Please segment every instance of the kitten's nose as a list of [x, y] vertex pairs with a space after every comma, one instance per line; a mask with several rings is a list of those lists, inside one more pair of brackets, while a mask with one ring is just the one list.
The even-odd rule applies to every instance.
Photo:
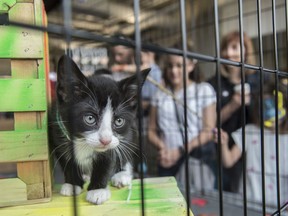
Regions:
[[101, 144], [105, 146], [111, 143], [112, 139], [111, 141], [111, 138], [100, 138], [100, 140]]

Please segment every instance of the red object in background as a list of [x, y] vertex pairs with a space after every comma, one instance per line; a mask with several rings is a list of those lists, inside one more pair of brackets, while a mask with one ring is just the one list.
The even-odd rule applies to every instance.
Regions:
[[204, 207], [207, 203], [207, 200], [200, 198], [193, 198], [191, 201], [192, 206], [193, 205], [196, 205], [200, 207]]
[[49, 75], [50, 87], [49, 91], [50, 95], [51, 102], [54, 102], [56, 98], [56, 90], [57, 76], [56, 72], [50, 72]]

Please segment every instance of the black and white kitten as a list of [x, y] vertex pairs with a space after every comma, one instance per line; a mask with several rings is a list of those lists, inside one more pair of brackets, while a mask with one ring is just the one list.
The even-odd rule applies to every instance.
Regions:
[[[51, 124], [52, 142], [53, 150], [64, 172], [65, 182], [62, 186], [60, 193], [66, 196], [73, 196], [73, 184], [75, 187], [76, 196], [82, 192], [84, 182], [83, 175], [91, 176], [86, 199], [90, 202], [96, 204], [101, 204], [109, 199], [111, 194], [107, 186], [110, 179], [113, 186], [122, 187], [130, 184], [132, 180], [132, 166], [130, 161], [133, 153], [137, 151], [134, 141], [136, 132], [135, 128], [137, 100], [138, 83], [136, 74], [118, 82], [104, 74], [85, 77], [75, 63], [67, 56], [62, 56], [58, 63], [57, 80], [57, 102], [55, 114], [55, 123]], [[141, 87], [150, 69], [147, 69], [141, 72]]]

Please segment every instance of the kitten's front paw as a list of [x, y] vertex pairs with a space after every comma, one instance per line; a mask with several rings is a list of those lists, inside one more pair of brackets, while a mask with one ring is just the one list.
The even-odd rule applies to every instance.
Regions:
[[[73, 185], [68, 183], [64, 183], [61, 188], [60, 193], [61, 195], [66, 196], [72, 196], [73, 194]], [[82, 188], [79, 186], [75, 185], [75, 195], [79, 195], [82, 192]]]
[[110, 190], [106, 188], [107, 189], [99, 189], [91, 190], [87, 192], [86, 200], [91, 203], [98, 205], [102, 204], [103, 203], [108, 200], [111, 196], [111, 194]]
[[130, 174], [126, 171], [122, 171], [120, 172], [115, 174], [111, 179], [111, 184], [115, 187], [116, 187], [120, 188], [131, 184], [132, 180], [132, 175]]

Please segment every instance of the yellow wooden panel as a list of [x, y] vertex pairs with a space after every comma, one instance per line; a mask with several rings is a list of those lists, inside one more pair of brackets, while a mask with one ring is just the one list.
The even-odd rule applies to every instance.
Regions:
[[34, 24], [35, 22], [34, 12], [34, 8], [33, 3], [16, 3], [9, 11], [9, 20], [23, 23], [28, 24]]
[[14, 162], [29, 161], [44, 160], [48, 160], [48, 156], [47, 135], [47, 131], [41, 130], [28, 130], [26, 131], [0, 131], [0, 162]]
[[[28, 198], [30, 197], [34, 199], [28, 201], [27, 196], [27, 187], [30, 187], [30, 191], [32, 191], [36, 188], [42, 186], [40, 184], [36, 184], [28, 186], [21, 180], [17, 178], [11, 178], [7, 179], [0, 179], [0, 192], [1, 190], [0, 197], [0, 216], [5, 215], [4, 213], [3, 215], [2, 207], [13, 206], [19, 206], [23, 205], [39, 203], [48, 202], [52, 199], [46, 198], [36, 199], [32, 197], [28, 194]], [[22, 211], [22, 210], [15, 214], [20, 216], [25, 215]], [[36, 191], [44, 191], [43, 189], [41, 190], [36, 189], [38, 190]]]
[[24, 78], [24, 79], [31, 78], [38, 78], [38, 71], [37, 60], [13, 60], [15, 59], [11, 60], [11, 71], [12, 77], [19, 79]]
[[0, 12], [8, 12], [11, 7], [16, 4], [16, 0], [4, 0], [4, 1], [2, 0], [0, 6]]
[[17, 3], [22, 3], [20, 2], [25, 3], [33, 3], [35, 1], [33, 0], [17, 0]]
[[35, 19], [35, 25], [39, 26], [43, 26], [43, 16], [47, 15], [42, 13], [46, 13], [42, 10], [44, 9], [43, 2], [42, 0], [35, 0], [34, 3]]
[[43, 181], [44, 193], [44, 197], [51, 197], [52, 195], [52, 178], [51, 180], [52, 176], [50, 167], [50, 163], [49, 160], [45, 160], [47, 161], [43, 161], [43, 177], [44, 183]]
[[[8, 203], [12, 203], [23, 202], [27, 200], [26, 189], [26, 184], [19, 179], [15, 178], [11, 179], [0, 179], [0, 192], [1, 190], [0, 197], [0, 207], [3, 206], [4, 206]], [[0, 211], [0, 215], [2, 215], [1, 212], [1, 208]]]
[[41, 183], [29, 184], [27, 186], [27, 198], [28, 200], [32, 200], [44, 198], [44, 187], [43, 182], [39, 182]]
[[15, 130], [25, 130], [23, 129], [30, 130], [36, 130], [37, 128], [37, 113], [35, 112], [15, 112], [14, 115], [14, 120]]
[[44, 170], [42, 161], [36, 161], [32, 162], [21, 162], [17, 163], [17, 167], [18, 173], [17, 171], [18, 176], [21, 180], [27, 184], [33, 184], [43, 182], [43, 170]]
[[[150, 216], [186, 216], [187, 214], [185, 201], [180, 191], [177, 187], [176, 180], [172, 177], [167, 177], [163, 178], [153, 178], [145, 179], [145, 215]], [[141, 215], [141, 202], [139, 186], [140, 186], [139, 180], [133, 180], [133, 183], [131, 195], [131, 200], [127, 203], [127, 198], [130, 190], [126, 187], [120, 189], [111, 187], [111, 199], [102, 205], [95, 205], [88, 203], [85, 199], [86, 191], [77, 196], [78, 214], [80, 216], [94, 215], [101, 216], [115, 215], [118, 216], [134, 216]], [[4, 208], [0, 209], [0, 214], [14, 216], [19, 215], [40, 216], [69, 216], [73, 215], [73, 205], [71, 197], [64, 197], [59, 195], [58, 191], [53, 193], [53, 198], [51, 202], [42, 204]], [[190, 216], [194, 216], [190, 210]]]
[[[0, 46], [2, 48], [0, 51], [0, 56], [4, 58], [36, 58], [43, 58], [43, 32], [25, 28], [21, 27], [9, 26], [0, 26], [0, 39], [1, 37]], [[9, 11], [9, 20], [14, 21], [21, 22], [26, 24], [30, 24], [35, 25], [35, 9], [33, 3], [16, 3]]]

